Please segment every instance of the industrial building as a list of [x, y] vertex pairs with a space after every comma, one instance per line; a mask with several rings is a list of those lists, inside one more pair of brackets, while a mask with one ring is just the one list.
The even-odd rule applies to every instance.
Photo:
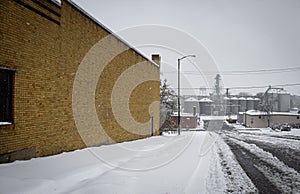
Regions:
[[300, 114], [296, 113], [284, 112], [270, 112], [270, 113], [258, 111], [250, 110], [252, 111], [248, 111], [242, 115], [242, 122], [245, 126], [253, 128], [264, 128], [269, 127], [275, 124], [286, 124], [284, 123], [293, 124], [300, 123]]
[[[194, 114], [190, 113], [181, 113], [180, 118], [180, 122], [181, 128], [186, 129], [196, 129], [197, 127], [197, 122], [198, 116]], [[178, 128], [178, 115], [179, 114], [175, 113], [172, 115], [172, 119], [174, 124], [174, 128]]]
[[160, 69], [158, 64], [150, 60], [85, 12], [70, 0], [61, 0], [61, 4], [54, 1], [0, 0], [1, 31], [0, 74], [1, 95], [0, 102], [0, 162], [8, 162], [19, 159], [26, 159], [34, 157], [46, 156], [87, 147], [139, 139], [149, 136], [149, 124], [150, 116], [154, 118], [152, 123], [154, 134], [159, 134]]

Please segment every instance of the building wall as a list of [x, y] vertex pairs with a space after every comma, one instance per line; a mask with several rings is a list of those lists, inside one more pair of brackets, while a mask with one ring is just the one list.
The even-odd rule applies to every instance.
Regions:
[[[69, 151], [86, 147], [87, 143], [78, 130], [78, 122], [74, 117], [74, 93], [73, 89], [76, 75], [84, 58], [92, 65], [96, 59], [92, 57], [86, 58], [86, 54], [99, 42], [110, 35], [109, 31], [88, 17], [68, 1], [62, 1], [61, 7], [49, 1], [42, 1], [42, 6], [31, 1], [2, 0], [0, 4], [1, 29], [0, 66], [15, 70], [13, 90], [13, 102], [14, 124], [0, 126], [0, 155], [19, 152], [18, 151], [30, 150], [31, 156], [44, 156], [56, 154], [65, 151]], [[116, 54], [103, 69], [96, 85], [95, 94], [95, 105], [98, 119], [103, 131], [101, 136], [95, 136], [92, 130], [87, 129], [86, 134], [90, 137], [91, 145], [98, 145], [132, 140], [146, 137], [147, 133], [139, 133], [125, 129], [119, 123], [112, 111], [111, 101], [114, 84], [125, 71], [137, 64], [144, 63], [143, 70], [139, 71], [140, 78], [152, 74], [153, 79], [139, 84], [133, 89], [129, 99], [123, 104], [128, 104], [132, 117], [140, 123], [147, 123], [139, 130], [150, 131], [147, 124], [152, 113], [154, 117], [154, 129], [158, 135], [159, 123], [159, 104], [152, 103], [159, 100], [159, 67], [144, 57], [115, 36], [109, 36], [109, 44], [104, 44], [102, 50], [106, 53], [97, 53], [97, 60], [104, 60], [109, 55]], [[135, 83], [137, 78], [127, 77], [128, 83]], [[153, 106], [151, 113], [149, 111], [149, 105]], [[92, 123], [86, 127], [93, 128]], [[125, 86], [124, 91], [130, 90]], [[125, 107], [120, 107], [120, 112]], [[81, 121], [87, 123], [89, 121]]]
[[199, 102], [195, 101], [184, 101], [184, 112], [187, 113], [193, 113], [193, 107], [196, 107], [196, 111], [198, 114], [200, 110], [199, 106]]
[[[253, 128], [260, 127], [262, 128], [267, 127], [268, 127], [268, 116], [264, 115], [258, 116], [260, 115], [248, 115], [246, 114], [244, 118], [246, 121], [243, 122], [247, 124], [245, 125]], [[272, 126], [272, 124], [277, 124], [294, 123], [300, 123], [300, 116], [298, 115], [271, 115], [270, 118], [270, 126]]]
[[[181, 116], [180, 123], [182, 128], [189, 128], [189, 129], [193, 128], [197, 128], [197, 116], [196, 116], [190, 115], [192, 116]], [[172, 116], [172, 119], [174, 124], [174, 128], [178, 128], [178, 120], [177, 122], [178, 117], [175, 115], [176, 116]]]

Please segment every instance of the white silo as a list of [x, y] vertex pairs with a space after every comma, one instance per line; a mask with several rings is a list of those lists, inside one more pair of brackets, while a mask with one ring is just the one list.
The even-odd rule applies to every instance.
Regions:
[[199, 101], [200, 111], [200, 115], [211, 115], [212, 109], [212, 103], [213, 101], [207, 98], [204, 98]]
[[239, 111], [240, 112], [245, 112], [247, 107], [246, 106], [246, 98], [242, 97], [240, 97], [239, 99], [238, 97]]
[[246, 105], [247, 108], [245, 109], [250, 110], [254, 110], [254, 99], [250, 97], [248, 97], [247, 99], [246, 97], [246, 101], [247, 107]]
[[289, 112], [290, 110], [290, 94], [288, 93], [282, 92], [278, 94], [278, 110], [281, 112]]
[[231, 99], [230, 97], [231, 109], [231, 114], [236, 114], [237, 115], [239, 110], [238, 99], [237, 97], [232, 97]]
[[199, 100], [198, 100], [195, 98], [191, 97], [187, 99], [184, 101], [184, 112], [187, 113], [193, 113], [193, 107], [195, 106], [197, 111], [198, 109], [199, 111]]
[[259, 98], [254, 98], [254, 110], [258, 110], [260, 103], [261, 103], [261, 99]]
[[230, 98], [226, 97], [224, 97], [224, 101], [225, 113], [227, 115], [229, 115], [231, 110], [230, 107]]
[[269, 93], [267, 94], [268, 98], [268, 102], [271, 106], [271, 111], [275, 112], [279, 111], [279, 98], [278, 93], [276, 93], [272, 92], [274, 93]]

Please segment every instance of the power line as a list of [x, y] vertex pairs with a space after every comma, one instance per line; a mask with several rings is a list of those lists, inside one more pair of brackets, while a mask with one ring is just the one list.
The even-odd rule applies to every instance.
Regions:
[[[257, 89], [269, 87], [270, 86], [246, 86], [244, 87], [227, 87], [231, 90], [236, 89]], [[272, 87], [285, 87], [296, 86], [300, 86], [300, 83], [294, 83], [290, 84], [282, 84], [272, 85]]]
[[[269, 85], [264, 85], [266, 86], [241, 86], [227, 87], [223, 87], [224, 89], [228, 88], [229, 90], [242, 89], [260, 89], [269, 87]], [[205, 90], [214, 89], [211, 87], [189, 87], [187, 88], [182, 88], [180, 89], [187, 90]], [[287, 84], [282, 84], [272, 85], [272, 87], [287, 87], [296, 86], [300, 86], [300, 83], [291, 83]], [[172, 89], [176, 89], [178, 88], [174, 88]]]
[[[251, 70], [240, 70], [222, 71], [205, 71], [201, 72], [189, 71], [182, 71], [183, 74], [192, 75], [203, 75], [201, 74], [208, 75], [213, 75], [218, 73], [222, 75], [237, 75], [256, 74], [269, 74], [280, 73], [291, 72], [300, 71], [300, 67], [293, 67], [291, 68], [287, 68], [269, 69]], [[164, 72], [161, 73], [165, 74], [170, 74], [177, 73], [177, 71], [168, 71]]]

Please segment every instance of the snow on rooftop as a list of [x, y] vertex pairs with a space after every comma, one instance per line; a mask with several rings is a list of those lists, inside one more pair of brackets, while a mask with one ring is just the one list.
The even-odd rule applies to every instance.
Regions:
[[[252, 116], [259, 115], [265, 115], [269, 114], [266, 112], [255, 110], [249, 110], [245, 113], [248, 115], [254, 115]], [[270, 115], [283, 115], [296, 116], [300, 116], [300, 114], [295, 113], [291, 112], [270, 112]]]
[[[192, 114], [194, 113], [184, 113], [180, 112], [180, 116], [183, 117], [193, 117], [196, 116]], [[177, 116], [178, 114], [178, 112], [173, 112], [172, 116]]]
[[203, 98], [198, 102], [214, 102], [208, 98]]
[[197, 100], [197, 99], [193, 97], [190, 97], [186, 99], [185, 102], [199, 102], [199, 100]]
[[238, 100], [245, 100], [247, 99], [243, 97], [239, 97], [241, 98], [238, 98]]
[[[226, 118], [226, 116], [216, 116], [209, 115], [205, 116], [201, 116], [201, 119], [204, 120], [225, 120]], [[231, 116], [233, 116], [232, 114]]]
[[237, 97], [234, 97], [230, 98], [230, 100], [238, 100], [238, 98]]
[[284, 94], [289, 95], [289, 93], [287, 91], [283, 90], [282, 91], [278, 91], [278, 94]]

